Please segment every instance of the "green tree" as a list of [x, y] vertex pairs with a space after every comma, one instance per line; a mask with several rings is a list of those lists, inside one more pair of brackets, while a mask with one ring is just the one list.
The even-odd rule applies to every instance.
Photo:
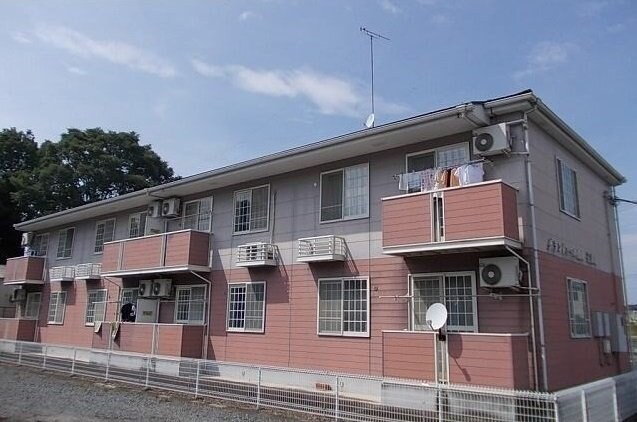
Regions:
[[[14, 128], [3, 131], [6, 141], [0, 136], [0, 159], [4, 165], [4, 155], [8, 156], [7, 164], [0, 168], [0, 180], [6, 180], [5, 188], [0, 184], [0, 201], [6, 205], [6, 218], [2, 218], [3, 223], [0, 227], [0, 262], [19, 251], [19, 234], [12, 229], [13, 224], [19, 221], [41, 216], [168, 182], [176, 179], [173, 169], [154, 152], [150, 145], [141, 145], [138, 133], [106, 131], [98, 128], [84, 130], [70, 129], [62, 135], [59, 142], [44, 141], [38, 148], [31, 132], [16, 132]], [[4, 210], [0, 204], [0, 213]]]

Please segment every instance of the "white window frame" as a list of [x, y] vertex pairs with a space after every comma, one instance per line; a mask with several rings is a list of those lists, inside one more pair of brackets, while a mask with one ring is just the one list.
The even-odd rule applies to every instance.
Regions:
[[[371, 308], [370, 293], [371, 289], [369, 277], [337, 277], [319, 278], [317, 285], [316, 329], [319, 336], [360, 337], [370, 337], [370, 320]], [[366, 331], [357, 332], [353, 331], [344, 331], [344, 308], [343, 304], [344, 300], [343, 293], [345, 280], [359, 280], [366, 281], [366, 301], [367, 305], [366, 314]], [[341, 332], [320, 332], [320, 288], [322, 282], [335, 282], [340, 280], [341, 286]]]
[[[369, 218], [370, 210], [370, 188], [371, 180], [369, 162], [365, 163], [349, 166], [322, 172], [320, 173], [319, 194], [319, 224], [323, 224], [360, 219]], [[366, 213], [358, 215], [344, 217], [345, 201], [346, 188], [345, 186], [346, 178], [345, 171], [348, 169], [357, 167], [366, 167], [368, 181], [366, 189], [367, 201]], [[341, 171], [343, 174], [342, 189], [341, 218], [337, 219], [325, 220], [322, 219], [322, 203], [323, 199], [322, 195], [323, 189], [323, 176], [329, 174], [336, 173]]]
[[432, 148], [411, 153], [407, 153], [405, 156], [405, 173], [409, 173], [408, 163], [410, 157], [434, 152], [434, 168], [439, 167], [438, 157], [438, 153], [444, 151], [450, 150], [458, 148], [462, 146], [466, 150], [468, 160], [471, 161], [471, 157], [470, 142], [460, 142], [435, 148]]
[[[95, 304], [100, 303], [104, 303], [104, 309], [101, 318], [96, 321], [99, 322], [103, 322], [105, 319], [106, 311], [106, 307], [108, 300], [108, 289], [88, 289], [87, 292], [87, 300], [85, 314], [85, 326], [94, 326], [96, 319]], [[95, 292], [104, 292], [104, 300], [100, 301], [90, 302], [89, 299], [90, 295]], [[88, 321], [88, 315], [91, 305], [93, 305], [93, 310], [92, 321]]]
[[[271, 197], [271, 189], [270, 184], [262, 184], [264, 185], [255, 186], [247, 188], [234, 191], [233, 196], [233, 200], [232, 204], [233, 210], [233, 217], [232, 221], [233, 235], [239, 235], [243, 234], [252, 233], [264, 232], [269, 230], [270, 215]], [[248, 230], [236, 231], [235, 228], [236, 224], [235, 224], [237, 216], [236, 214], [237, 210], [236, 204], [237, 200], [237, 194], [245, 192], [250, 192], [250, 207], [252, 207], [252, 196], [255, 189], [263, 188], [267, 186], [267, 204], [266, 227], [261, 229], [255, 229], [249, 228]], [[252, 227], [251, 216], [248, 222], [248, 226]]]
[[415, 292], [413, 280], [419, 277], [439, 277], [441, 281], [439, 288], [442, 294], [442, 303], [446, 306], [447, 299], [446, 294], [446, 276], [471, 276], [471, 295], [473, 322], [473, 326], [454, 326], [446, 325], [448, 332], [479, 332], [477, 305], [476, 273], [472, 271], [460, 271], [458, 272], [446, 272], [424, 273], [416, 273], [408, 275], [408, 291], [411, 298], [409, 304], [409, 313], [408, 318], [410, 331], [432, 331], [427, 329], [423, 330], [415, 330], [415, 307], [414, 303], [415, 297]]
[[[39, 319], [39, 315], [41, 304], [42, 292], [31, 292], [27, 294], [25, 303], [23, 307], [21, 307], [21, 317], [25, 319], [35, 319], [35, 320]], [[29, 315], [29, 311], [33, 304], [35, 297], [38, 297], [37, 304], [37, 308], [35, 308], [35, 315]]]
[[[199, 227], [200, 223], [199, 219], [202, 214], [201, 209], [201, 201], [209, 199], [210, 201], [210, 209], [206, 212], [210, 214], [208, 222], [208, 227], [203, 230], [195, 229], [191, 229], [194, 230], [207, 232], [211, 232], [212, 228], [212, 217], [213, 201], [213, 197], [211, 196], [209, 197], [201, 198], [194, 200], [188, 201], [183, 203], [182, 210], [183, 226], [185, 226], [185, 221], [186, 217], [193, 216], [197, 216], [197, 227]], [[198, 210], [197, 214], [190, 215], [186, 215], [187, 204], [198, 203]], [[268, 200], [268, 209], [269, 207], [269, 198]], [[233, 227], [234, 225], [234, 219], [233, 221]], [[269, 190], [268, 195], [269, 197]]]
[[[555, 161], [556, 161], [557, 177], [558, 201], [560, 211], [569, 216], [577, 220], [581, 220], [581, 208], [579, 198], [579, 193], [578, 172], [562, 159], [556, 156]], [[566, 201], [565, 197], [565, 193], [563, 189], [563, 169], [574, 174], [575, 189], [574, 194], [575, 196], [574, 201], [576, 208], [576, 214], [566, 209], [565, 205]]]
[[[49, 309], [47, 317], [47, 325], [62, 325], [64, 324], [66, 301], [66, 291], [57, 291], [55, 292], [51, 292], [49, 298]], [[53, 303], [55, 303], [55, 310], [53, 319], [51, 321], [51, 307]], [[58, 322], [58, 316], [61, 312], [61, 317]], [[55, 302], [52, 295], [55, 295]]]
[[[229, 332], [262, 333], [266, 332], [265, 331], [265, 320], [267, 300], [267, 286], [265, 281], [254, 281], [252, 282], [234, 282], [228, 283], [228, 288], [226, 312], [226, 331]], [[244, 303], [244, 328], [231, 327], [229, 326], [230, 320], [230, 313], [231, 297], [230, 290], [231, 286], [246, 286], [246, 300], [247, 298], [247, 285], [259, 284], [263, 285], [263, 302], [261, 320], [262, 321], [261, 328], [257, 330], [253, 329], [245, 329], [245, 300]]]
[[[132, 296], [134, 297], [135, 296], [135, 292], [137, 292], [137, 300], [139, 297], [139, 288], [137, 287], [133, 287], [135, 288], [123, 288], [122, 287], [119, 301], [120, 307], [124, 305], [124, 296], [126, 292], [133, 292]], [[134, 305], [136, 305], [136, 299], [134, 302], [130, 302]]]
[[[589, 299], [588, 284], [586, 281], [571, 277], [567, 277], [567, 281], [566, 285], [567, 291], [568, 313], [568, 318], [570, 337], [574, 339], [591, 338], [592, 336], [590, 303]], [[580, 284], [584, 286], [585, 300], [585, 304], [586, 308], [585, 317], [588, 329], [586, 334], [578, 334], [574, 332], [574, 324], [575, 322], [573, 312], [573, 305], [571, 299], [571, 294], [572, 290], [571, 285], [574, 283]]]
[[41, 253], [41, 248], [39, 249], [31, 248], [31, 251], [35, 253], [35, 256], [39, 256], [46, 257], [48, 253], [48, 249], [50, 237], [50, 233], [46, 232], [46, 233], [35, 234], [33, 239], [31, 243], [32, 245], [35, 244], [35, 239], [41, 238], [40, 239], [46, 238], [46, 242], [40, 241], [40, 245], [44, 247], [44, 251], [45, 252]]
[[[68, 227], [58, 231], [57, 247], [56, 254], [56, 260], [70, 259], [73, 254], [73, 250], [75, 242], [75, 231], [76, 233], [75, 227]], [[60, 256], [60, 239], [63, 232], [65, 237], [65, 245], [66, 243], [67, 234], [69, 230], [73, 230], [73, 235], [71, 239], [71, 245], [70, 252], [68, 256], [64, 255]], [[64, 247], [63, 252], [66, 251], [66, 247]]]
[[[129, 215], [128, 226], [128, 238], [137, 238], [145, 236], [145, 230], [148, 216], [146, 211], [142, 212], [133, 213]], [[139, 234], [135, 236], [131, 236], [132, 227], [132, 223], [134, 218], [139, 218], [138, 228]], [[142, 215], [146, 216], [144, 217], [144, 226], [141, 225]]]
[[[103, 253], [104, 245], [105, 243], [113, 241], [115, 239], [116, 225], [116, 218], [107, 218], [109, 219], [100, 220], [96, 222], [94, 236], [94, 249], [93, 251], [95, 255], [100, 255]], [[112, 221], [113, 223], [113, 227], [110, 240], [105, 240], [107, 239], [106, 224]], [[100, 225], [104, 225], [104, 232], [103, 237], [101, 243], [98, 244], [98, 231]], [[98, 250], [98, 245], [102, 249]]]
[[[208, 305], [208, 286], [204, 284], [198, 284], [194, 285], [182, 285], [176, 286], [175, 293], [174, 319], [175, 323], [179, 324], [190, 325], [200, 325], [205, 324], [206, 320], [206, 313], [209, 312]], [[185, 320], [181, 319], [182, 320], [178, 319], [179, 301], [179, 291], [184, 290], [191, 290], [190, 297], [192, 298], [192, 288], [198, 288], [200, 287], [204, 287], [203, 302], [203, 311], [201, 320], [196, 320], [190, 319], [191, 309], [188, 310], [189, 315], [189, 319]], [[194, 300], [191, 299], [187, 302], [191, 302]]]

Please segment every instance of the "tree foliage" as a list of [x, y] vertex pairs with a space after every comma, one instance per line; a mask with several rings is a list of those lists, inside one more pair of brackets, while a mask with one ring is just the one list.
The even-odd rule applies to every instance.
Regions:
[[44, 141], [39, 148], [31, 131], [24, 132], [11, 128], [0, 131], [0, 261], [19, 252], [19, 235], [11, 228], [15, 222], [45, 215], [171, 181], [176, 179], [172, 168], [153, 151], [150, 145], [141, 145], [138, 133], [105, 131], [99, 128], [82, 130], [70, 129], [62, 135], [58, 142]]

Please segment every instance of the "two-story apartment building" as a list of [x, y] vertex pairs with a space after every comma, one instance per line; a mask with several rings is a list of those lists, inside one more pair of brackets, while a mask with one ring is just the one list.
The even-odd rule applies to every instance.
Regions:
[[[531, 389], [554, 390], [627, 371], [630, 363], [624, 326], [625, 302], [617, 237], [617, 216], [608, 198], [625, 179], [530, 90], [497, 99], [466, 103], [191, 176], [180, 180], [20, 223], [28, 256], [8, 259], [4, 284], [16, 286], [17, 318], [1, 320], [0, 335], [16, 339], [108, 349], [447, 382]], [[426, 311], [434, 303], [444, 303], [448, 314], [444, 332], [433, 331]]]

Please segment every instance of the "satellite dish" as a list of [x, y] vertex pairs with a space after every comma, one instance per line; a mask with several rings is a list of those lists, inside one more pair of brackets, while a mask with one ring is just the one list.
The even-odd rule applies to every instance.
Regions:
[[374, 126], [375, 117], [374, 113], [371, 113], [368, 117], [365, 123], [365, 127], [368, 128], [370, 128]]
[[432, 330], [438, 330], [443, 327], [446, 323], [448, 315], [448, 312], [444, 304], [440, 303], [434, 303], [427, 309], [426, 314], [426, 323], [430, 326]]

